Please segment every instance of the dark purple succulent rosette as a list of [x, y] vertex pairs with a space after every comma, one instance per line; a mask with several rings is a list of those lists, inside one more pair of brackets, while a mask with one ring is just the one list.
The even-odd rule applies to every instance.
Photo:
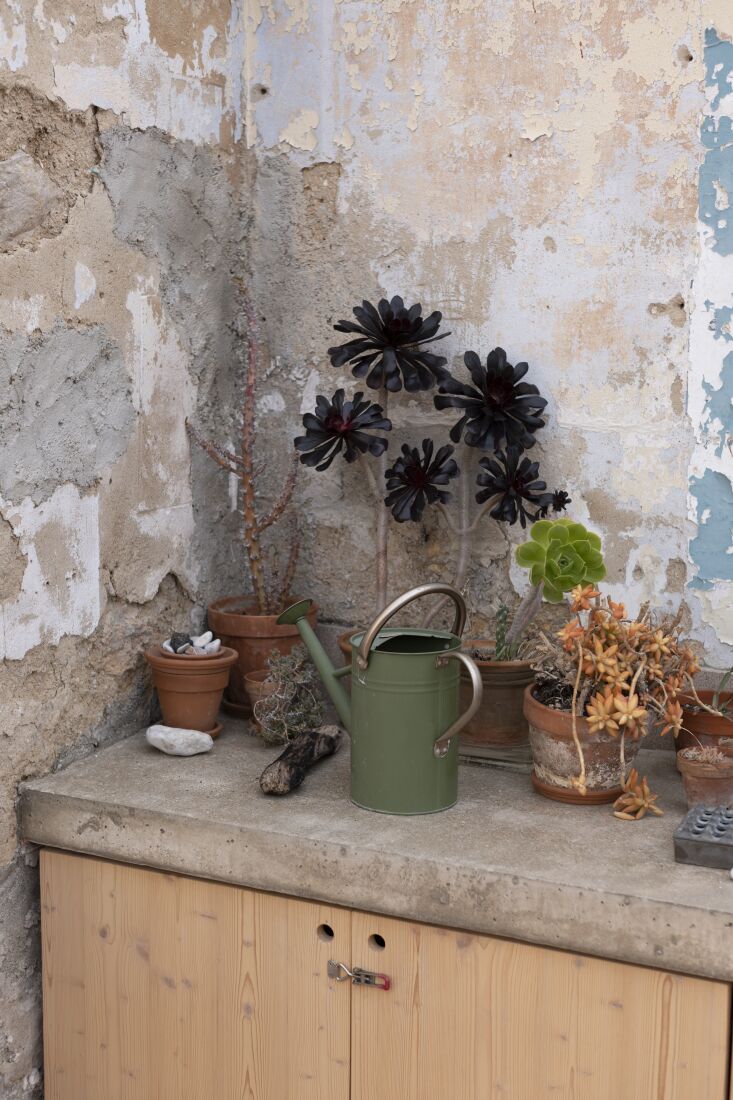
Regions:
[[423, 439], [421, 451], [404, 443], [401, 449], [401, 455], [385, 473], [387, 493], [385, 503], [398, 523], [420, 520], [427, 504], [445, 503], [450, 499], [451, 493], [442, 488], [460, 473], [457, 463], [453, 460], [454, 446], [448, 445], [439, 448], [433, 458], [434, 446], [432, 439]]
[[[505, 452], [499, 451], [492, 456], [482, 458], [479, 463], [481, 470], [477, 476], [477, 485], [482, 487], [476, 495], [477, 503], [482, 504], [494, 496], [499, 496], [489, 513], [493, 518], [513, 526], [518, 520], [523, 528], [538, 518], [543, 507], [550, 504], [552, 495], [546, 492], [546, 483], [539, 478], [539, 464], [528, 459], [517, 446], [509, 446]], [[537, 509], [530, 512], [530, 507]]]
[[538, 518], [546, 518], [550, 511], [554, 513], [560, 513], [566, 511], [568, 506], [572, 501], [567, 492], [563, 490], [557, 490], [547, 494], [545, 500], [539, 509], [538, 514]]
[[376, 307], [366, 300], [352, 310], [357, 322], [342, 319], [334, 327], [335, 331], [357, 335], [344, 344], [329, 348], [329, 355], [332, 365], [337, 368], [350, 364], [354, 376], [365, 380], [368, 387], [396, 392], [404, 388], [408, 393], [428, 389], [445, 377], [446, 358], [425, 350], [426, 345], [445, 338], [450, 332], [438, 333], [443, 314], [436, 310], [424, 319], [421, 304], [416, 303], [407, 309], [401, 296], [394, 296], [391, 300], [381, 299]]
[[437, 409], [455, 408], [462, 411], [463, 415], [450, 431], [450, 438], [457, 444], [465, 431], [465, 441], [467, 445], [489, 451], [497, 451], [505, 446], [516, 446], [522, 449], [528, 449], [535, 444], [535, 433], [546, 424], [541, 414], [547, 403], [534, 385], [522, 381], [528, 370], [528, 363], [509, 364], [504, 349], [497, 347], [488, 354], [485, 367], [475, 352], [467, 351], [463, 357], [474, 385], [461, 382], [449, 375], [441, 381], [434, 402]]
[[389, 431], [392, 427], [391, 421], [383, 416], [383, 409], [379, 404], [364, 400], [362, 391], [355, 393], [352, 399], [346, 401], [344, 389], [337, 389], [330, 400], [322, 395], [317, 395], [315, 412], [303, 415], [305, 434], [295, 438], [294, 445], [300, 453], [300, 462], [321, 471], [327, 469], [338, 454], [342, 453], [347, 462], [352, 463], [362, 454], [368, 453], [377, 457], [383, 454], [389, 444], [384, 437], [370, 433], [374, 431]]

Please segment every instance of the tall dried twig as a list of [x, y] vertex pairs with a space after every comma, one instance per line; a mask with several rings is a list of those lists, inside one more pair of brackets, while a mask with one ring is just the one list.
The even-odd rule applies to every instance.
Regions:
[[282, 490], [271, 509], [263, 516], [258, 516], [256, 502], [256, 480], [264, 465], [255, 462], [256, 427], [255, 414], [256, 382], [260, 356], [256, 335], [256, 320], [251, 303], [245, 294], [244, 312], [247, 323], [247, 352], [240, 450], [239, 455], [202, 436], [190, 423], [185, 424], [190, 436], [221, 468], [236, 476], [242, 485], [242, 502], [243, 536], [258, 610], [262, 614], [277, 611], [288, 593], [296, 567], [299, 545], [297, 533], [291, 544], [287, 566], [276, 592], [268, 582], [260, 535], [281, 518], [292, 500], [298, 466], [295, 452]]

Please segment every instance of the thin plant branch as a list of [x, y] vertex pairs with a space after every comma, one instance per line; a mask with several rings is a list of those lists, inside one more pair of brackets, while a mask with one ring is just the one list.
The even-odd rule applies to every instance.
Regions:
[[[389, 512], [380, 496], [377, 506], [376, 551], [376, 595], [377, 609], [380, 610], [386, 606], [388, 591], [388, 548], [389, 526]], [[387, 450], [379, 458], [379, 483], [385, 488], [385, 478], [387, 467]], [[385, 387], [380, 390], [379, 403], [383, 410], [384, 417], [388, 417], [388, 402], [389, 392]]]

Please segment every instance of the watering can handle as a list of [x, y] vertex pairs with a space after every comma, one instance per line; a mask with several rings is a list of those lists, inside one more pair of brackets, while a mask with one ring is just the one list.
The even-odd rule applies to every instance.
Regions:
[[366, 631], [359, 646], [357, 661], [358, 668], [363, 671], [368, 668], [370, 650], [379, 632], [397, 612], [413, 601], [426, 595], [436, 594], [449, 596], [456, 605], [456, 616], [452, 630], [453, 634], [459, 637], [462, 633], [466, 622], [466, 604], [461, 594], [449, 584], [437, 582], [421, 585], [402, 594], [385, 607], [379, 614]]
[[463, 664], [468, 671], [472, 687], [472, 698], [469, 707], [456, 720], [435, 742], [433, 747], [434, 755], [439, 758], [445, 757], [449, 749], [451, 739], [471, 720], [478, 710], [482, 701], [483, 685], [480, 671], [474, 661], [465, 653], [458, 651], [451, 651], [440, 656], [437, 661], [446, 664], [450, 660], [456, 660]]

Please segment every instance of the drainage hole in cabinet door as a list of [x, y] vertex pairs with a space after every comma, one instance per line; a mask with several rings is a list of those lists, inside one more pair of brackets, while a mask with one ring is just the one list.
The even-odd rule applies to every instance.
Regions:
[[383, 950], [386, 945], [384, 937], [380, 933], [375, 933], [369, 936], [368, 941], [370, 947], [375, 950]]
[[319, 939], [324, 942], [331, 942], [334, 938], [334, 933], [333, 929], [329, 924], [323, 923], [318, 926], [317, 933]]

